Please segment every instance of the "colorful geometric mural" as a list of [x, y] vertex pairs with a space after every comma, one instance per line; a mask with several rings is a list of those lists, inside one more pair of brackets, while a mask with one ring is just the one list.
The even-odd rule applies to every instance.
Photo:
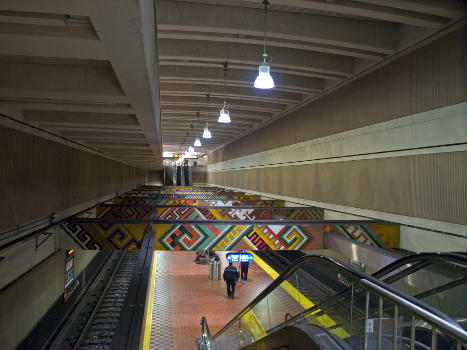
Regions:
[[189, 224], [171, 225], [157, 224], [153, 226], [156, 233], [156, 249], [179, 250], [235, 250], [242, 241], [251, 249], [258, 250], [285, 250], [318, 249], [322, 249], [322, 229], [316, 226], [306, 225], [240, 225], [218, 224]]
[[136, 198], [159, 199], [191, 199], [214, 200], [219, 200], [217, 199], [226, 200], [232, 199], [237, 200], [260, 200], [262, 196], [256, 195], [238, 195], [224, 194], [202, 193], [184, 193], [180, 194], [176, 193], [150, 193], [152, 194], [131, 192], [127, 194], [123, 194], [119, 197], [126, 198]]
[[74, 217], [77, 218], [89, 218], [112, 219], [118, 218], [172, 220], [280, 220], [284, 219], [291, 220], [323, 220], [324, 211], [320, 208], [313, 207], [293, 208], [289, 207], [279, 208], [260, 207], [256, 208], [214, 207], [184, 207], [166, 206], [162, 207], [146, 206], [108, 205], [100, 205], [91, 210], [84, 212]]
[[106, 249], [110, 250], [139, 249], [145, 232], [152, 230], [156, 235], [155, 250], [233, 250], [237, 249], [278, 250], [321, 249], [323, 245], [322, 227], [310, 225], [238, 225], [220, 224], [155, 224], [150, 227], [145, 224], [113, 224], [81, 222], [69, 222], [59, 226], [63, 233], [70, 236], [84, 249]]
[[140, 248], [144, 235], [148, 228], [148, 224], [111, 224], [103, 222], [101, 223], [85, 223], [67, 222], [60, 225], [60, 229], [69, 236], [84, 249], [122, 250], [131, 250]]
[[148, 198], [126, 197], [119, 197], [105, 203], [107, 204], [136, 205], [141, 205], [156, 206], [161, 205], [184, 206], [241, 206], [264, 207], [280, 207], [285, 205], [284, 200], [209, 200], [187, 199], [154, 199]]
[[160, 219], [175, 220], [278, 220], [282, 219], [299, 220], [322, 220], [324, 213], [322, 209], [313, 207], [301, 208], [230, 208], [216, 208], [182, 207], [157, 207], [157, 215]]
[[332, 226], [328, 225], [325, 227], [325, 231], [342, 235], [346, 237], [371, 246], [375, 246], [381, 248], [400, 248], [400, 225], [368, 224], [360, 224], [358, 225], [334, 225]]
[[[348, 237], [363, 243], [383, 248], [399, 248], [400, 233], [397, 225], [354, 224], [350, 225], [325, 225], [318, 221], [323, 220], [323, 209], [314, 207], [284, 207], [285, 202], [281, 200], [261, 200], [260, 196], [210, 187], [171, 187], [141, 186], [103, 204], [82, 212], [67, 222], [59, 226], [60, 233], [70, 237], [84, 249], [139, 249], [145, 232], [153, 232], [156, 236], [155, 249], [168, 250], [206, 250], [267, 249], [278, 250], [319, 249], [323, 248], [323, 232], [330, 232]], [[136, 223], [139, 219], [147, 222]], [[280, 224], [270, 224], [271, 220]], [[229, 224], [225, 221], [237, 221]], [[167, 223], [160, 222], [167, 219]]]

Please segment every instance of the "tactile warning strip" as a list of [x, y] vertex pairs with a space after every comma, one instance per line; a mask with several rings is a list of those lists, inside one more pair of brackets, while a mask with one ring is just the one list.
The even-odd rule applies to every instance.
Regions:
[[155, 285], [153, 299], [153, 304], [151, 328], [149, 349], [168, 350], [173, 348], [173, 339], [172, 318], [173, 312], [171, 302], [171, 294], [170, 277], [168, 271], [168, 267], [169, 265], [164, 254], [158, 254], [157, 259], [155, 278]]

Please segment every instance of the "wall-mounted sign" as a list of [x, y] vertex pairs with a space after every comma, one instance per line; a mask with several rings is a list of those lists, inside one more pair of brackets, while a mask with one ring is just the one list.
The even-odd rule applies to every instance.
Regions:
[[64, 297], [64, 301], [66, 302], [79, 285], [79, 280], [75, 279], [74, 272], [74, 250], [65, 250], [65, 276]]
[[253, 255], [249, 253], [228, 253], [226, 256], [227, 260], [230, 262], [252, 262], [254, 259]]
[[337, 274], [338, 280], [338, 282], [342, 284], [347, 287], [349, 287], [353, 284], [352, 283], [351, 279], [344, 275], [345, 274], [339, 273]]
[[362, 263], [355, 260], [351, 258], [350, 259], [350, 265], [363, 272], [365, 271], [365, 265]]

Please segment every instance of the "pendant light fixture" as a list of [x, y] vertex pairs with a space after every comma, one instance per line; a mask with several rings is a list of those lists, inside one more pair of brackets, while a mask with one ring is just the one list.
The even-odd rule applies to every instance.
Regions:
[[206, 125], [204, 129], [203, 136], [203, 138], [212, 138], [212, 136], [208, 126], [208, 123], [206, 123]]
[[227, 107], [226, 96], [226, 85], [227, 79], [228, 63], [224, 62], [223, 66], [224, 72], [224, 101], [223, 106], [220, 110], [218, 121], [220, 123], [229, 123], [231, 122], [229, 114], [229, 110], [225, 107]]
[[[197, 147], [201, 146], [201, 142], [199, 137], [197, 136], [194, 143], [194, 146]], [[201, 113], [197, 112], [197, 129], [199, 128], [200, 120], [200, 114]]]
[[211, 95], [207, 94], [207, 108], [206, 121], [206, 125], [204, 129], [203, 136], [203, 138], [212, 138], [211, 132], [210, 132], [208, 124], [209, 105], [210, 101], [210, 96]]
[[254, 87], [261, 89], [270, 89], [275, 87], [274, 82], [270, 74], [270, 66], [267, 60], [268, 56], [266, 52], [267, 25], [267, 15], [269, 3], [268, 0], [263, 1], [265, 11], [264, 12], [264, 43], [263, 58], [263, 62], [259, 66], [259, 73], [254, 83]]

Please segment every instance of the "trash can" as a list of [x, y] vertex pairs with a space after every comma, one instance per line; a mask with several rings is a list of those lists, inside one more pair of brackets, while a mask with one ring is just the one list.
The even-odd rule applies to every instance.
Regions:
[[218, 261], [210, 261], [209, 266], [209, 279], [212, 280], [219, 280], [220, 278], [220, 262]]

